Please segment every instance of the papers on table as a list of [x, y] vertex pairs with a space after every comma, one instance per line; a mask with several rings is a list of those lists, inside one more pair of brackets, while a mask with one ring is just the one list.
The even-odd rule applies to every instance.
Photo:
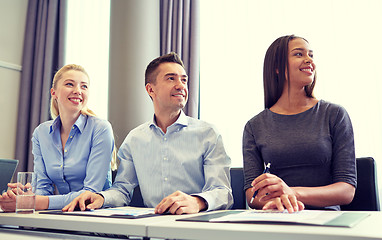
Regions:
[[282, 223], [289, 223], [300, 224], [317, 225], [332, 226], [347, 227], [351, 227], [370, 215], [368, 213], [356, 212], [327, 211], [309, 210], [305, 210], [293, 213], [274, 211], [253, 210], [241, 211], [243, 212], [229, 214], [222, 216], [214, 218], [210, 218], [208, 222], [226, 222], [257, 223], [265, 222]]
[[159, 216], [159, 214], [155, 214], [154, 208], [147, 208], [125, 207], [120, 207], [118, 208], [110, 208], [91, 210], [82, 211], [64, 212], [60, 211], [62, 210], [54, 211], [43, 211], [38, 213], [43, 214], [52, 214], [67, 215], [84, 216], [101, 217], [124, 218], [131, 218], [129, 219], [138, 218], [142, 218], [146, 217]]
[[315, 224], [322, 225], [336, 218], [342, 214], [342, 212], [336, 211], [313, 211], [305, 210], [293, 213], [274, 211], [250, 210], [239, 213], [227, 215], [222, 217], [211, 219], [210, 222], [283, 222], [298, 223]]
[[67, 212], [65, 213], [67, 214], [71, 214], [80, 215], [78, 214], [87, 215], [108, 216], [117, 216], [115, 215], [124, 216], [139, 216], [151, 214], [155, 214], [153, 208], [133, 208], [126, 207], [122, 208], [112, 208], [100, 209], [83, 211]]

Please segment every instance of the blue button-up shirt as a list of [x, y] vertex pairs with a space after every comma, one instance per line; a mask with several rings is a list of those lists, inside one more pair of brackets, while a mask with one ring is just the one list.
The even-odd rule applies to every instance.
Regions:
[[126, 205], [130, 203], [134, 187], [139, 184], [144, 202], [147, 207], [154, 207], [165, 197], [178, 190], [188, 194], [204, 198], [208, 204], [208, 210], [223, 209], [229, 208], [233, 203], [229, 172], [230, 166], [230, 160], [225, 151], [221, 136], [210, 124], [187, 116], [182, 112], [176, 122], [167, 128], [166, 134], [156, 125], [154, 120], [143, 124], [130, 132], [119, 149], [118, 155], [120, 163], [116, 179], [111, 189], [100, 193], [105, 197], [104, 207], [114, 207]]
[[[80, 115], [72, 128], [64, 150], [62, 148], [60, 132], [61, 122], [59, 116], [54, 120], [48, 121], [41, 124], [35, 129], [32, 139], [34, 160], [34, 170], [37, 175], [37, 183], [36, 194], [41, 195], [49, 195], [49, 209], [60, 209], [69, 203], [82, 192], [86, 190], [97, 192], [107, 189], [111, 186], [111, 174], [110, 165], [114, 144], [114, 139], [111, 125], [108, 121], [100, 119], [96, 117]], [[54, 185], [56, 186], [60, 195], [54, 195]]]

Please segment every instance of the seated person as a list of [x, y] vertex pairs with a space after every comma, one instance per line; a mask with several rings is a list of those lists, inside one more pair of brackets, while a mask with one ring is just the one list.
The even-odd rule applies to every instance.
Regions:
[[[306, 208], [311, 209], [326, 209], [339, 210], [340, 206], [351, 202], [355, 193], [356, 181], [356, 172], [354, 142], [354, 137], [351, 121], [345, 109], [341, 106], [313, 97], [313, 91], [316, 80], [316, 68], [313, 58], [313, 52], [305, 39], [293, 35], [277, 38], [267, 50], [264, 62], [264, 82], [265, 110], [248, 121], [245, 127], [243, 137], [243, 154], [246, 196], [250, 208], [287, 210], [293, 212]], [[271, 162], [270, 173], [263, 173], [264, 166]], [[251, 201], [253, 194], [258, 191], [256, 197]]]
[[98, 194], [87, 192], [82, 194], [65, 207], [62, 211], [73, 211], [77, 205], [81, 210], [105, 207], [113, 207], [124, 206], [130, 203], [134, 188], [139, 184], [145, 206], [150, 207], [155, 207], [155, 212], [161, 214], [167, 212], [174, 214], [195, 213], [205, 210], [228, 209], [233, 203], [232, 191], [230, 187], [230, 159], [227, 155], [224, 148], [221, 135], [208, 123], [186, 116], [182, 110], [188, 100], [188, 79], [182, 60], [174, 53], [170, 53], [153, 60], [146, 69], [145, 78], [146, 90], [152, 100], [154, 107], [154, 116], [152, 120], [137, 127], [129, 133], [120, 148], [118, 154], [120, 163], [116, 179], [111, 188]]
[[[61, 209], [86, 190], [94, 192], [105, 190], [111, 186], [111, 162], [115, 153], [113, 131], [110, 123], [97, 117], [87, 106], [89, 91], [89, 76], [83, 67], [72, 63], [61, 68], [54, 76], [51, 91], [51, 115], [54, 120], [47, 121], [39, 125], [34, 131], [32, 139], [34, 160], [34, 171], [37, 175], [36, 198], [35, 206], [36, 210], [53, 209]], [[8, 184], [11, 189], [0, 196], [0, 206], [5, 211], [15, 211], [16, 189], [16, 183]], [[54, 185], [56, 185], [59, 195], [55, 195]]]

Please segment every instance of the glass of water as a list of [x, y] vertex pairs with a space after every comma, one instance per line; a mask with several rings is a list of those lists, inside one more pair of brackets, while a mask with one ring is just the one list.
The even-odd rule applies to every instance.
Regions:
[[35, 202], [36, 180], [36, 174], [33, 172], [19, 172], [17, 176], [17, 185], [16, 206], [16, 213], [34, 213], [35, 209]]

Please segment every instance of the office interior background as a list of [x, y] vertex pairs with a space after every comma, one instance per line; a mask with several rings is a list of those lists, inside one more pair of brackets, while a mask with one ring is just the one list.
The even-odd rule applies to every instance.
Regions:
[[[242, 166], [241, 145], [243, 128], [246, 122], [264, 108], [263, 96], [262, 67], [266, 48], [280, 35], [295, 34], [308, 39], [314, 51], [314, 60], [317, 66], [317, 81], [315, 91], [315, 97], [345, 106], [352, 120], [355, 136], [356, 157], [372, 156], [377, 162], [380, 190], [382, 185], [382, 78], [379, 72], [382, 53], [382, 31], [379, 26], [382, 22], [382, 0], [327, 0], [313, 1], [291, 0], [202, 0], [200, 6], [200, 118], [217, 126], [222, 135], [226, 149], [232, 160], [232, 166]], [[144, 89], [144, 71], [148, 62], [159, 55], [158, 7], [158, 0], [125, 0], [111, 0], [113, 4], [121, 4], [127, 8], [117, 13], [110, 11], [110, 0], [68, 0], [67, 45], [65, 63], [75, 63], [85, 66], [91, 78], [91, 93], [88, 105], [100, 116], [112, 122], [118, 148], [128, 132], [139, 124], [150, 119], [153, 111], [151, 102]], [[2, 91], [0, 98], [1, 125], [0, 158], [15, 158], [15, 139], [17, 128], [17, 116], [19, 89], [23, 87], [20, 77], [26, 16], [28, 0], [2, 0], [0, 5], [0, 80]], [[127, 41], [113, 50], [126, 52], [122, 59], [109, 59], [112, 54], [109, 50], [110, 36], [110, 19], [122, 18], [121, 22], [114, 21], [114, 26], [124, 30], [118, 34]], [[108, 71], [110, 60], [120, 61], [119, 70]], [[109, 76], [122, 76], [113, 79]]]

